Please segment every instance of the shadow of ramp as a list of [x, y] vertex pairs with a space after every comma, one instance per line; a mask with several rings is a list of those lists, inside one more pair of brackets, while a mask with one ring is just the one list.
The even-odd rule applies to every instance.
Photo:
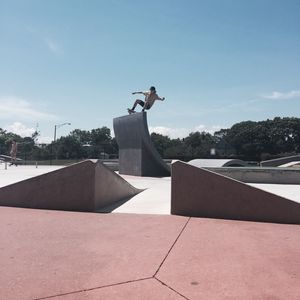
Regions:
[[248, 185], [241, 182], [214, 172], [178, 161], [172, 164], [171, 203], [171, 214], [198, 217], [202, 217], [265, 222], [300, 224], [300, 203], [279, 196]]
[[91, 212], [96, 211], [103, 207], [107, 206], [124, 199], [127, 199], [139, 193], [141, 190], [135, 188], [117, 174], [106, 167], [99, 161], [95, 162], [88, 160], [67, 167], [3, 187], [0, 190], [0, 205], [5, 206], [44, 209], [62, 210]]

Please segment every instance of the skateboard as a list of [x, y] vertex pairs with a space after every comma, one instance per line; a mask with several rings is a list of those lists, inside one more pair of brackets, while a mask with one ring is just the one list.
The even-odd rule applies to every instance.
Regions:
[[137, 112], [133, 110], [128, 108], [127, 110], [129, 114], [132, 114]]

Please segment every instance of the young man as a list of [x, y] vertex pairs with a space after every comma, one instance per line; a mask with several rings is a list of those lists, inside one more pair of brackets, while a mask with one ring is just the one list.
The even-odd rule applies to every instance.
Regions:
[[134, 92], [131, 94], [143, 94], [145, 97], [145, 101], [138, 99], [135, 101], [133, 106], [132, 109], [130, 109], [128, 108], [129, 115], [130, 114], [135, 112], [135, 109], [138, 104], [141, 106], [142, 106], [142, 111], [149, 110], [153, 105], [156, 100], [159, 100], [164, 101], [165, 99], [163, 96], [162, 98], [157, 95], [156, 90], [154, 86], [151, 86], [149, 90], [150, 91], [142, 92]]
[[11, 161], [10, 166], [14, 164], [17, 166], [16, 160], [17, 152], [17, 142], [14, 140], [12, 140], [11, 148], [10, 153], [11, 157]]

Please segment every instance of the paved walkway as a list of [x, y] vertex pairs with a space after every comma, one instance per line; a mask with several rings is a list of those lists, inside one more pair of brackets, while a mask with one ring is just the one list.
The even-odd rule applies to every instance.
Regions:
[[56, 299], [60, 300], [99, 299], [179, 299], [245, 299], [266, 299], [299, 300], [300, 290], [300, 226], [181, 217], [177, 216], [122, 214], [106, 214], [66, 212], [0, 207], [0, 267], [0, 299], [10, 300], [29, 299]]

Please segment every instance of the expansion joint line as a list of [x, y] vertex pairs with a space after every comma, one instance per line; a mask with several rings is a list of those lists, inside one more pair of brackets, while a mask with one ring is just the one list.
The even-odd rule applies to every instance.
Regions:
[[157, 274], [161, 268], [167, 258], [177, 242], [180, 237], [185, 229], [191, 218], [192, 217], [188, 217], [188, 219], [179, 233], [177, 237], [171, 246], [169, 250], [161, 263], [158, 268], [153, 277], [155, 278]]
[[178, 295], [187, 300], [191, 300], [190, 299], [180, 293], [171, 287], [167, 285], [167, 284], [155, 277], [154, 279], [158, 281], [159, 283], [171, 290]]
[[171, 246], [169, 250], [158, 268], [153, 277], [156, 280], [161, 284], [171, 290], [178, 295], [187, 300], [189, 300], [189, 299], [171, 287], [156, 277], [156, 276], [164, 263], [174, 247], [180, 237], [188, 224], [191, 218], [190, 216], [179, 233], [177, 237]]
[[53, 295], [39, 298], [35, 298], [32, 300], [44, 300], [53, 298], [61, 296], [65, 296], [79, 293], [92, 291], [95, 290], [120, 285], [136, 282], [152, 279], [154, 278], [152, 277], [147, 277], [145, 278], [144, 278], [122, 282], [97, 287], [85, 289], [70, 292], [59, 294]]
[[190, 216], [179, 233], [177, 237], [171, 246], [166, 255], [159, 266], [157, 270], [153, 276], [139, 279], [126, 281], [113, 284], [106, 285], [92, 288], [79, 290], [65, 293], [48, 296], [39, 298], [34, 298], [34, 300], [44, 300], [53, 298], [61, 296], [65, 296], [79, 293], [91, 291], [104, 288], [131, 283], [136, 282], [152, 279], [154, 279], [174, 292], [180, 296], [187, 300], [190, 300], [184, 296], [163, 282], [157, 278], [156, 277], [157, 274], [161, 268], [167, 258], [177, 242], [181, 235], [185, 229], [191, 218]]

